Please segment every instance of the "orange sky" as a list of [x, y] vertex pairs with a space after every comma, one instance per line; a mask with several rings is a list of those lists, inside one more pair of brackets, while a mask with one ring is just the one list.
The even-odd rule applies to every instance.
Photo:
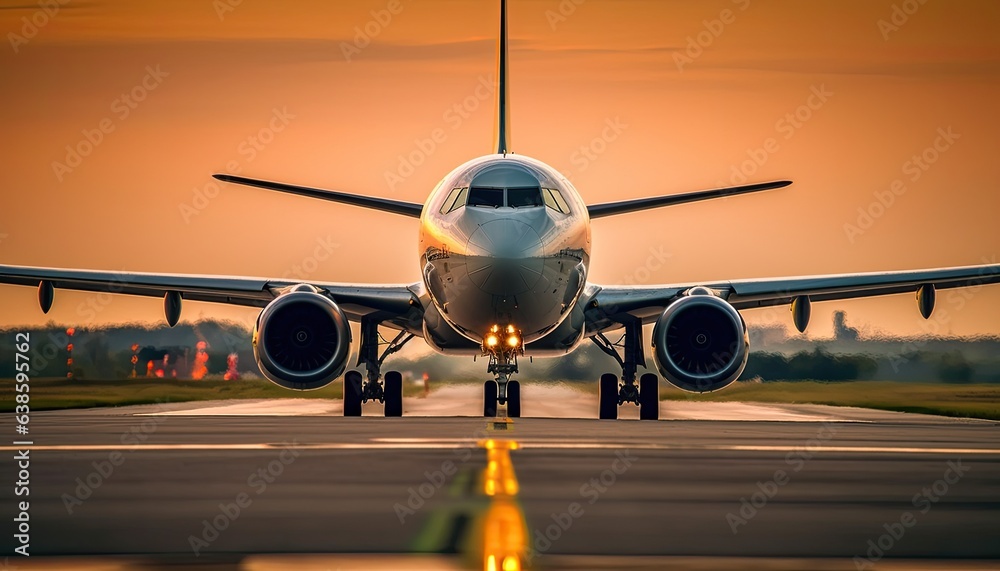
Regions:
[[[209, 174], [237, 167], [245, 175], [420, 202], [451, 167], [490, 150], [493, 108], [476, 87], [493, 73], [497, 2], [482, 0], [405, 0], [385, 27], [371, 21], [389, 0], [286, 3], [247, 0], [218, 15], [227, 0], [70, 1], [50, 18], [22, 0], [0, 2], [0, 27], [9, 41], [1, 49], [5, 167], [0, 170], [0, 263], [120, 270], [283, 276], [302, 265], [316, 281], [407, 282], [419, 280], [415, 220], [231, 185], [206, 202], [195, 201], [196, 190], [212, 184]], [[796, 185], [781, 191], [604, 219], [594, 223], [593, 282], [615, 284], [629, 276], [653, 283], [995, 263], [1000, 250], [996, 158], [1000, 136], [1000, 4], [990, 1], [930, 0], [893, 30], [878, 26], [893, 17], [894, 0], [771, 0], [659, 1], [590, 0], [561, 16], [559, 0], [510, 0], [513, 148], [570, 174], [588, 203], [699, 189], [731, 182], [732, 168], [757, 155], [749, 181], [792, 178]], [[160, 299], [93, 299], [93, 295], [59, 292], [49, 317], [38, 311], [30, 288], [0, 287], [0, 324], [54, 321], [79, 325], [162, 318]], [[921, 320], [909, 295], [815, 307], [811, 335], [829, 335], [829, 312], [845, 307], [851, 323], [901, 335], [921, 332]], [[1000, 334], [1000, 287], [973, 292], [970, 299], [942, 296], [942, 333]], [[849, 236], [845, 229], [899, 178], [907, 188], [862, 234]], [[404, 181], [389, 185], [386, 177], [438, 127], [447, 136]], [[52, 165], [67, 162], [67, 145], [76, 146], [103, 123], [109, 133], [72, 171]], [[189, 303], [184, 317], [253, 318], [255, 311]], [[366, 25], [378, 34], [346, 62], [344, 46]], [[791, 322], [786, 308], [747, 312], [748, 322]], [[609, 120], [625, 126], [613, 141], [599, 141]], [[668, 264], [644, 269], [652, 252], [669, 255]], [[923, 171], [910, 158], [925, 152], [936, 160]], [[337, 245], [324, 260], [314, 259], [318, 242]], [[130, 105], [120, 97], [136, 88], [143, 101]], [[272, 122], [276, 109], [295, 117]], [[33, 35], [24, 18], [43, 23]], [[960, 137], [939, 141], [939, 129]], [[581, 145], [602, 151], [585, 158]], [[467, 102], [463, 117], [451, 109]]]

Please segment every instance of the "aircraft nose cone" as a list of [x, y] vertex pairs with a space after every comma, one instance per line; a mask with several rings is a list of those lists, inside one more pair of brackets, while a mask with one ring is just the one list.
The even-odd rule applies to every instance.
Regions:
[[487, 222], [479, 226], [469, 239], [468, 248], [469, 257], [467, 266], [470, 280], [482, 290], [493, 295], [506, 296], [516, 295], [532, 289], [541, 277], [544, 263], [542, 242], [538, 233], [526, 223], [511, 219], [500, 219]]

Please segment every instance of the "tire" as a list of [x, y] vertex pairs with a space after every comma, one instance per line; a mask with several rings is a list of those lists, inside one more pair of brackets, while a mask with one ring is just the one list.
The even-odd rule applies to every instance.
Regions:
[[519, 418], [521, 415], [521, 394], [519, 381], [512, 380], [507, 382], [507, 417], [512, 418]]
[[659, 379], [656, 374], [649, 373], [641, 375], [639, 386], [640, 414], [640, 420], [659, 420]]
[[498, 385], [496, 381], [490, 380], [484, 383], [484, 417], [491, 418], [495, 418], [497, 414]]
[[402, 401], [402, 375], [396, 371], [390, 371], [385, 374], [384, 379], [384, 417], [401, 417], [403, 412]]
[[344, 408], [344, 417], [358, 417], [362, 415], [362, 387], [363, 379], [361, 373], [354, 371], [350, 371], [345, 374], [343, 384]]
[[599, 418], [603, 420], [617, 420], [618, 414], [619, 379], [615, 374], [607, 373], [601, 376], [599, 387]]

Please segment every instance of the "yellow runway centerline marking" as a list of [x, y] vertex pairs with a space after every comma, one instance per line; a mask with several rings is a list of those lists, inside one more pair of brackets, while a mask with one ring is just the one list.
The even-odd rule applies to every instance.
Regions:
[[519, 448], [518, 443], [513, 441], [489, 439], [479, 443], [480, 447], [485, 448], [487, 452], [487, 466], [483, 474], [484, 486], [484, 491], [487, 496], [515, 496], [518, 492], [518, 484], [509, 452]]
[[520, 448], [519, 443], [511, 440], [488, 439], [478, 442], [478, 446], [487, 450], [487, 465], [483, 472], [483, 491], [491, 500], [479, 524], [474, 551], [480, 556], [484, 571], [520, 571], [527, 555], [529, 534], [523, 513], [516, 500], [519, 487], [509, 451]]

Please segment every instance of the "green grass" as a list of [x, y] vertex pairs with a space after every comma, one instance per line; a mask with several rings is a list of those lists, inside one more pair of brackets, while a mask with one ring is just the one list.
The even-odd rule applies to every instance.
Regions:
[[956, 417], [967, 417], [1000, 420], [1000, 385], [990, 384], [972, 384], [964, 385], [930, 384], [881, 381], [830, 382], [799, 381], [793, 382], [737, 383], [719, 392], [698, 395], [670, 389], [661, 392], [661, 399], [715, 402], [745, 402], [838, 405], [893, 411], [920, 413]]
[[[281, 388], [263, 379], [234, 381], [210, 380], [203, 381], [152, 379], [120, 380], [77, 380], [34, 378], [30, 381], [30, 410], [45, 410], [93, 407], [107, 407], [158, 403], [237, 399], [306, 398], [343, 399], [342, 383], [336, 382], [324, 388], [312, 391], [293, 391]], [[13, 380], [7, 379], [0, 384], [0, 412], [12, 412], [16, 406]], [[405, 383], [404, 390], [405, 395], [422, 393], [422, 388]]]

